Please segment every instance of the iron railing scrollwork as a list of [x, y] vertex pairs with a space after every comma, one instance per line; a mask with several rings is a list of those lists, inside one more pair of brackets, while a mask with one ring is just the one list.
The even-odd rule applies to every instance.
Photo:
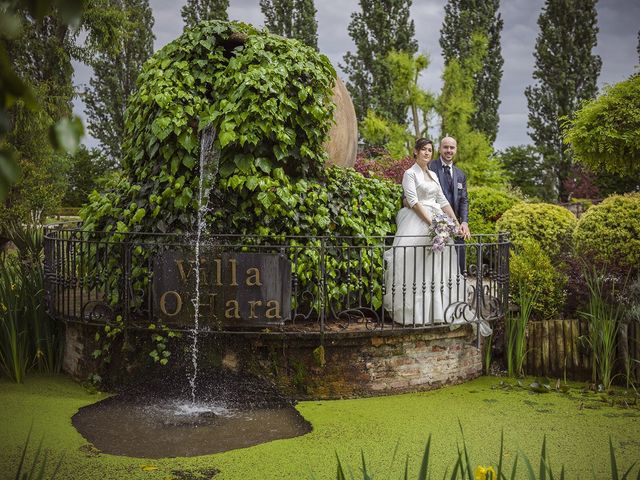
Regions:
[[[466, 265], [458, 267], [449, 256], [433, 252], [430, 245], [404, 246], [393, 252], [392, 237], [303, 237], [272, 238], [229, 235], [210, 235], [201, 247], [203, 272], [196, 270], [209, 290], [198, 297], [205, 308], [200, 322], [204, 330], [246, 331], [263, 329], [287, 331], [307, 327], [312, 331], [346, 330], [353, 327], [371, 330], [436, 327], [450, 323], [492, 321], [504, 315], [507, 309], [509, 288], [509, 234], [496, 235], [477, 235], [465, 244]], [[161, 275], [158, 258], [165, 258], [168, 252], [175, 252], [171, 273], [187, 284], [193, 280], [191, 257], [193, 246], [188, 237], [163, 234], [119, 234], [82, 231], [81, 227], [55, 226], [45, 230], [45, 284], [47, 312], [53, 317], [65, 321], [98, 324], [113, 322], [118, 316], [127, 328], [145, 328], [150, 323], [163, 322], [172, 328], [189, 330], [188, 315], [172, 325], [173, 313], [182, 307], [187, 312], [194, 295], [182, 298], [177, 291], [161, 300], [157, 285]], [[235, 256], [271, 257], [279, 266], [276, 270], [233, 272], [233, 284], [223, 286], [219, 277], [222, 260], [216, 260], [215, 269], [207, 259], [228, 259], [232, 267], [236, 268]], [[448, 299], [443, 319], [435, 321], [427, 310], [421, 317], [413, 313], [407, 314], [384, 305], [384, 297], [395, 303], [427, 302], [427, 298], [439, 295]], [[271, 303], [248, 299], [241, 289], [256, 285], [266, 286], [282, 281], [284, 275], [286, 286], [278, 292], [287, 297]], [[251, 308], [227, 301], [230, 294], [249, 303]], [[420, 269], [419, 262], [429, 258], [429, 268]], [[260, 323], [271, 310], [272, 316], [267, 323]], [[461, 248], [451, 244], [444, 249]], [[254, 328], [250, 320], [259, 321]]]

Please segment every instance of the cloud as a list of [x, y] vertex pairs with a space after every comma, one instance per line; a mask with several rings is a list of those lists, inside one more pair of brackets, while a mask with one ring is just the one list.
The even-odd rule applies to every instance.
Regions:
[[[500, 126], [495, 148], [502, 149], [511, 145], [531, 143], [526, 131], [527, 106], [523, 91], [532, 81], [531, 75], [534, 63], [533, 51], [538, 30], [537, 19], [544, 5], [544, 0], [502, 0], [500, 10], [504, 23], [502, 38], [503, 56], [505, 60], [501, 88]], [[640, 3], [636, 0], [600, 0], [597, 5], [599, 30], [598, 45], [594, 51], [602, 57], [603, 65], [599, 85], [621, 81], [632, 73], [639, 60], [636, 50]], [[344, 79], [338, 67], [346, 52], [356, 50], [347, 29], [352, 13], [361, 10], [358, 0], [316, 0], [320, 52], [326, 54]], [[411, 10], [420, 51], [430, 55], [431, 64], [420, 80], [422, 86], [435, 92], [441, 88], [443, 63], [439, 42], [439, 32], [443, 21], [445, 0], [414, 0]], [[169, 0], [151, 0], [155, 21], [154, 32], [156, 36], [155, 49], [160, 48], [179, 36], [182, 32], [183, 26], [180, 10], [185, 1], [177, 3]], [[261, 27], [265, 23], [257, 0], [230, 0], [229, 17]], [[90, 69], [76, 65], [75, 84], [88, 84]], [[74, 106], [75, 113], [82, 113], [84, 106], [79, 98]], [[96, 146], [97, 142], [89, 137], [85, 142], [90, 146]]]

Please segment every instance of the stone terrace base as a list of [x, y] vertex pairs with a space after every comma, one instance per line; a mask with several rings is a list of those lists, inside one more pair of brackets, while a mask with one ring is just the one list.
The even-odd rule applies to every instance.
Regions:
[[[476, 336], [470, 324], [452, 330], [446, 327], [426, 329], [387, 329], [380, 331], [332, 331], [324, 333], [323, 348], [320, 332], [281, 333], [277, 332], [243, 333], [210, 333], [199, 338], [199, 364], [205, 368], [216, 367], [254, 374], [272, 381], [284, 393], [298, 399], [323, 399], [357, 397], [425, 390], [462, 382], [479, 376], [482, 371], [481, 351], [476, 346]], [[99, 367], [90, 355], [96, 347], [94, 339], [97, 327], [69, 323], [67, 327], [64, 370], [78, 379], [84, 380]], [[108, 372], [113, 384], [123, 383], [139, 374], [159, 374], [158, 369], [148, 370], [150, 345], [145, 340], [150, 336], [145, 332], [130, 332], [128, 341], [134, 345], [123, 358], [117, 359], [117, 354], [123, 349], [112, 346], [112, 361]], [[175, 343], [168, 345], [174, 356], [171, 364], [164, 367], [190, 372], [190, 360], [187, 334], [180, 345]], [[176, 358], [179, 352], [186, 353], [183, 362]]]

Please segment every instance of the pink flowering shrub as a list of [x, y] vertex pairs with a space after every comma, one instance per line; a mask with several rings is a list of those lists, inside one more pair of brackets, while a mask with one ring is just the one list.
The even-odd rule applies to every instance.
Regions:
[[399, 160], [392, 160], [387, 151], [383, 148], [368, 148], [363, 151], [358, 153], [354, 167], [355, 170], [366, 177], [376, 177], [388, 179], [398, 184], [402, 183], [402, 178], [404, 171], [411, 167], [415, 160], [409, 156]]

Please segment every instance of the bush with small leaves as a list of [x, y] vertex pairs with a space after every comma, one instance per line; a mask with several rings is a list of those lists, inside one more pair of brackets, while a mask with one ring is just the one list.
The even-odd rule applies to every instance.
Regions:
[[574, 233], [574, 242], [577, 254], [584, 259], [590, 259], [603, 265], [621, 270], [631, 270], [638, 273], [640, 262], [640, 193], [631, 193], [624, 195], [614, 195], [607, 198], [601, 203], [591, 207], [581, 216]]
[[510, 286], [512, 298], [522, 298], [520, 289], [525, 289], [532, 294], [533, 299], [532, 310], [532, 317], [540, 319], [556, 318], [563, 310], [566, 298], [567, 276], [555, 268], [547, 252], [546, 253], [538, 242], [530, 238], [522, 238], [512, 251], [510, 261]]
[[507, 231], [511, 233], [511, 240], [515, 244], [526, 238], [531, 238], [539, 243], [543, 251], [553, 259], [557, 258], [560, 254], [570, 249], [573, 231], [576, 225], [577, 221], [574, 215], [566, 209], [556, 205], [544, 203], [518, 203], [506, 211], [498, 221], [496, 226], [499, 231]]
[[479, 187], [469, 187], [468, 191], [469, 201], [469, 226], [472, 233], [477, 234], [489, 234], [497, 232], [496, 223], [508, 209], [522, 201], [522, 199], [515, 194], [507, 191], [485, 186]]

